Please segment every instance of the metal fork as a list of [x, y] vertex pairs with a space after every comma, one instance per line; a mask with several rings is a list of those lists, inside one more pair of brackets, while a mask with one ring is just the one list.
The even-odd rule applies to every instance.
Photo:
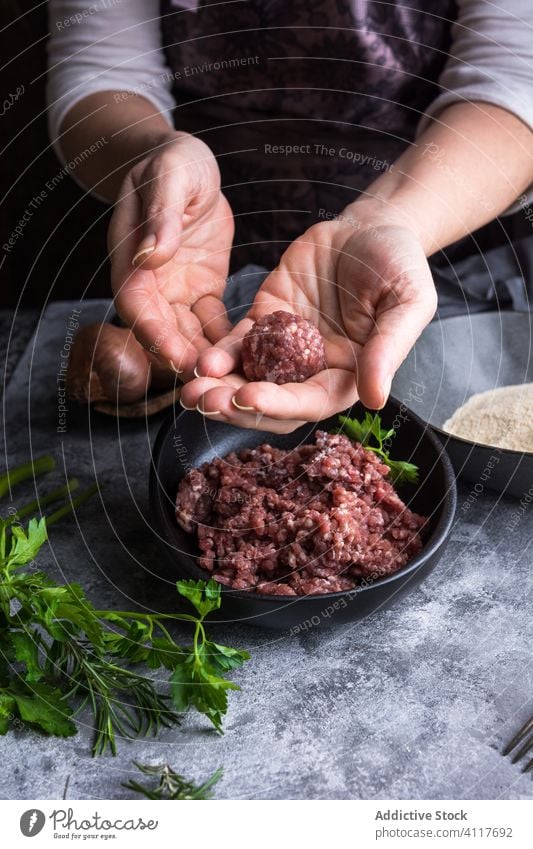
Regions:
[[[514, 764], [533, 749], [533, 717], [531, 717], [520, 730], [505, 748], [502, 753], [504, 757], [510, 754], [517, 747], [519, 747], [510, 761]], [[533, 770], [533, 757], [523, 767], [522, 772], [526, 773]]]

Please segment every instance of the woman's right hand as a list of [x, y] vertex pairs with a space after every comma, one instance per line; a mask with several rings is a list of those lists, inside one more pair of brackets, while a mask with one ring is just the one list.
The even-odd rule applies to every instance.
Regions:
[[225, 287], [234, 228], [232, 211], [220, 188], [220, 175], [215, 156], [202, 141], [186, 134], [173, 133], [161, 149], [137, 162], [124, 179], [111, 221], [108, 235], [112, 284], [117, 311], [143, 346], [155, 356], [159, 364], [179, 373], [183, 381], [191, 377], [200, 352], [226, 335], [232, 329], [221, 299]]

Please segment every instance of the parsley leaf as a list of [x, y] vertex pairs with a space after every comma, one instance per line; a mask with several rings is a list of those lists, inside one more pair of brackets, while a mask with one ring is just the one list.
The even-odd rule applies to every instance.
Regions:
[[7, 733], [9, 729], [10, 723], [15, 717], [14, 711], [16, 710], [16, 703], [14, 697], [8, 692], [0, 690], [0, 735], [3, 735]]
[[14, 701], [19, 715], [23, 722], [27, 722], [38, 727], [48, 734], [65, 737], [71, 736], [77, 733], [77, 728], [71, 718], [72, 710], [63, 700], [63, 693], [58, 689], [44, 683], [35, 683], [30, 686], [23, 687], [15, 687], [10, 693]]
[[217, 731], [222, 732], [222, 719], [228, 708], [227, 690], [240, 690], [239, 686], [216, 674], [214, 667], [204, 662], [199, 662], [192, 656], [183, 663], [176, 666], [170, 678], [172, 699], [177, 712], [183, 712], [192, 706], [209, 718]]
[[384, 443], [395, 436], [395, 429], [382, 429], [380, 416], [366, 411], [362, 421], [339, 415], [340, 427], [334, 431], [343, 434], [377, 454], [384, 464], [388, 466], [392, 482], [398, 485], [409, 483], [417, 484], [419, 477], [419, 471], [417, 466], [407, 461], [394, 460], [390, 458], [388, 450], [384, 447]]
[[39, 651], [40, 635], [35, 631], [28, 629], [26, 630], [12, 631], [10, 638], [14, 651], [15, 659], [25, 665], [26, 671], [25, 680], [29, 683], [40, 681], [43, 676], [43, 671], [39, 662]]
[[205, 640], [202, 647], [202, 653], [213, 668], [222, 674], [232, 669], [239, 668], [246, 660], [250, 659], [250, 654], [246, 651], [236, 649]]
[[203, 581], [183, 580], [177, 582], [177, 587], [179, 594], [188, 599], [195, 608], [201, 617], [204, 618], [209, 613], [221, 607], [221, 590], [220, 585], [211, 578], [208, 583]]
[[391, 477], [396, 485], [400, 485], [404, 483], [418, 483], [418, 473], [419, 471], [417, 466], [407, 461], [397, 461], [387, 458], [386, 463], [389, 467], [391, 471]]
[[28, 564], [34, 559], [47, 538], [46, 522], [44, 518], [38, 520], [34, 518], [30, 520], [26, 533], [21, 525], [13, 525], [11, 528], [11, 546], [7, 557], [6, 568], [11, 569]]

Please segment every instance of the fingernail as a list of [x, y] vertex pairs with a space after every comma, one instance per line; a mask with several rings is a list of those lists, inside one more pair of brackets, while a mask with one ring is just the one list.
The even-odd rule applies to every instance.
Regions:
[[381, 408], [385, 405], [389, 397], [391, 389], [392, 381], [392, 377], [388, 377], [384, 382], [382, 386], [382, 401]]
[[185, 405], [180, 396], [179, 401], [179, 402], [183, 409], [187, 411], [191, 411], [196, 410], [196, 406], [190, 407], [189, 407]]
[[193, 372], [196, 378], [200, 378], [204, 376], [199, 374], [196, 365], [193, 370]]
[[233, 396], [231, 400], [232, 404], [239, 410], [244, 411], [256, 411], [256, 408], [252, 406], [243, 406], [238, 404], [236, 400], [236, 396]]
[[146, 257], [155, 251], [156, 245], [156, 235], [150, 235], [143, 239], [138, 248], [137, 251], [132, 260], [132, 265], [134, 266], [139, 264], [146, 259]]
[[173, 372], [179, 375], [182, 374], [183, 374], [183, 370], [181, 370], [177, 368], [172, 360], [169, 360], [170, 367]]
[[196, 405], [196, 410], [202, 415], [206, 417], [221, 415], [221, 411], [205, 411], [200, 408], [199, 405]]

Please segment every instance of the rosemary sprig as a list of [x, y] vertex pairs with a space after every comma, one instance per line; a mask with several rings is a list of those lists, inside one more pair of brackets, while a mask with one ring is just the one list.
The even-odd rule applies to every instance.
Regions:
[[103, 754], [108, 748], [113, 755], [117, 754], [116, 735], [120, 734], [124, 738], [157, 734], [162, 727], [169, 727], [179, 722], [179, 716], [169, 707], [168, 699], [157, 693], [149, 679], [96, 654], [91, 643], [87, 641], [70, 641], [60, 645], [60, 654], [55, 664], [54, 673], [61, 672], [70, 689], [62, 697], [62, 701], [71, 701], [77, 697], [79, 701], [73, 716], [77, 715], [88, 705], [91, 709], [95, 720], [94, 755]]
[[221, 779], [223, 772], [222, 768], [217, 769], [209, 779], [199, 786], [195, 785], [176, 772], [172, 767], [166, 764], [152, 766], [138, 763], [134, 761], [134, 765], [145, 775], [160, 779], [154, 787], [131, 779], [122, 786], [151, 800], [206, 800], [212, 797], [212, 788]]

